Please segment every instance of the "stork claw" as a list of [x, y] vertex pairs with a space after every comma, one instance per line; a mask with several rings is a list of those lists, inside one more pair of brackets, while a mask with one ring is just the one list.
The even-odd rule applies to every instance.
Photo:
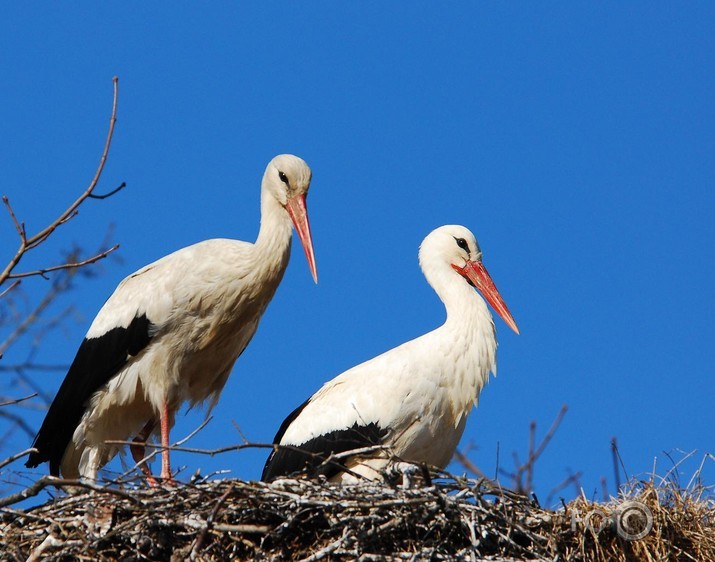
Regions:
[[428, 486], [431, 484], [428, 471], [424, 465], [408, 462], [401, 461], [393, 463], [392, 470], [398, 478], [400, 478], [402, 482], [400, 486], [404, 489], [417, 488], [417, 487]]
[[146, 447], [146, 443], [156, 424], [156, 420], [151, 418], [133, 440], [130, 449], [133, 459], [136, 464], [144, 474], [150, 487], [154, 487], [158, 485], [157, 481], [154, 477], [148, 464], [145, 455]]

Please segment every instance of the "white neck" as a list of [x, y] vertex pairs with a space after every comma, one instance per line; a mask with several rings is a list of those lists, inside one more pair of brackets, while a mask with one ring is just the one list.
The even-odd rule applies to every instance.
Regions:
[[460, 379], [453, 382], [460, 390], [457, 394], [464, 401], [460, 405], [466, 414], [477, 401], [479, 393], [488, 379], [490, 371], [496, 374], [496, 351], [497, 345], [493, 320], [486, 303], [473, 287], [469, 285], [463, 277], [446, 264], [442, 263], [425, 271], [426, 278], [444, 304], [447, 312], [447, 318], [444, 324], [439, 330], [444, 338], [450, 342], [452, 355], [449, 360], [454, 362], [454, 373]]
[[269, 277], [279, 276], [277, 280], [279, 283], [289, 259], [292, 235], [292, 223], [288, 214], [284, 207], [271, 195], [267, 189], [261, 189], [261, 220], [259, 232], [254, 246], [255, 250], [255, 267]]

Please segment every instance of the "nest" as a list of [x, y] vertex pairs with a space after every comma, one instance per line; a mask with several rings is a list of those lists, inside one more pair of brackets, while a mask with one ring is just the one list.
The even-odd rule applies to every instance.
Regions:
[[[98, 560], [175, 561], [188, 559], [212, 561], [257, 559], [266, 560], [522, 560], [623, 561], [642, 560], [715, 561], [715, 505], [712, 500], [690, 492], [682, 492], [667, 484], [639, 484], [626, 496], [605, 504], [578, 499], [555, 510], [542, 509], [535, 500], [503, 490], [490, 483], [441, 474], [428, 486], [413, 488], [374, 483], [351, 486], [333, 485], [314, 481], [285, 479], [269, 484], [236, 480], [210, 480], [166, 488], [86, 486], [38, 507], [22, 511], [3, 507], [0, 525], [4, 545], [0, 560]], [[35, 489], [48, 485], [53, 479], [45, 478]]]

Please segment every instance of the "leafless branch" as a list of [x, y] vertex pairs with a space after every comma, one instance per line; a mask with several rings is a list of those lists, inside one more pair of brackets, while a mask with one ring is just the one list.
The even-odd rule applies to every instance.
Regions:
[[[84, 201], [92, 196], [100, 178], [107, 159], [115, 127], [118, 102], [118, 77], [113, 77], [113, 100], [109, 128], [100, 161], [94, 176], [88, 187], [72, 204], [47, 226], [32, 236], [28, 237], [26, 231], [25, 226], [17, 217], [7, 196], [3, 196], [3, 201], [8, 211], [20, 238], [20, 242], [16, 252], [0, 275], [0, 286], [11, 278], [14, 270], [26, 253], [43, 243], [56, 229], [76, 216], [77, 210]], [[107, 195], [93, 197], [101, 199], [108, 197], [123, 188], [123, 184]], [[38, 270], [34, 275], [42, 275], [44, 270]], [[68, 264], [69, 267], [77, 267], [77, 265]], [[49, 270], [61, 269], [60, 266]], [[95, 261], [103, 256], [94, 258]]]
[[[0, 343], [0, 357], [22, 337], [32, 332], [35, 336], [30, 348], [27, 359], [19, 365], [3, 365], [3, 370], [13, 371], [17, 374], [12, 380], [12, 384], [31, 388], [44, 396], [35, 383], [23, 370], [38, 367], [31, 358], [39, 347], [39, 343], [48, 330], [53, 329], [69, 315], [73, 308], [66, 308], [53, 318], [40, 320], [60, 294], [71, 287], [74, 275], [86, 266], [105, 258], [117, 249], [118, 245], [111, 247], [106, 243], [91, 256], [83, 259], [76, 249], [64, 256], [61, 264], [24, 272], [17, 272], [21, 260], [33, 250], [42, 244], [61, 226], [77, 216], [79, 207], [89, 198], [104, 200], [126, 187], [124, 183], [107, 194], [94, 194], [108, 157], [117, 118], [118, 96], [118, 79], [113, 77], [113, 96], [109, 126], [99, 162], [90, 183], [70, 205], [45, 227], [31, 235], [7, 196], [3, 196], [2, 200], [19, 238], [19, 243], [16, 250], [0, 273], [0, 297], [3, 301], [1, 322], [5, 332], [9, 332]], [[16, 290], [23, 278], [37, 276], [47, 279], [52, 272], [52, 283], [38, 303], [22, 307], [17, 306], [18, 299], [24, 298], [24, 292]], [[35, 432], [22, 417], [3, 407], [0, 411], [0, 417], [12, 423], [0, 442], [1, 449], [4, 440], [18, 428], [32, 437]], [[4, 406], [18, 404], [27, 399], [7, 400]]]
[[618, 450], [617, 440], [616, 437], [612, 437], [611, 442], [611, 452], [614, 474], [615, 483], [616, 491], [620, 490], [621, 485], [620, 476], [619, 464], [620, 456]]
[[60, 293], [67, 289], [74, 274], [74, 270], [68, 270], [65, 275], [56, 278], [42, 299], [28, 315], [17, 325], [13, 331], [0, 346], [0, 356], [19, 338], [36, 322], [41, 315]]
[[118, 187], [111, 191], [105, 194], [101, 195], [97, 195], [91, 192], [88, 197], [90, 198], [97, 199], [101, 200], [106, 199], [114, 195], [126, 187], [126, 183], [122, 182]]
[[573, 485], [575, 489], [577, 496], [581, 488], [580, 483], [580, 479], [582, 475], [582, 471], [578, 471], [575, 473], [569, 474], [563, 481], [552, 489], [549, 494], [547, 498], [547, 504], [550, 504], [553, 498], [562, 490], [566, 489], [568, 486]]
[[19, 286], [21, 282], [20, 280], [16, 280], [1, 292], [0, 293], [0, 300], [13, 290]]
[[0, 418], [4, 418], [10, 420], [14, 425], [16, 427], [22, 430], [29, 438], [33, 438], [35, 434], [35, 430], [31, 427], [29, 425], [22, 416], [15, 414], [4, 409], [0, 411]]
[[[531, 452], [528, 462], [533, 462], [539, 458], [554, 435], [565, 415], [568, 410], [568, 406], [565, 403], [561, 408], [556, 418], [542, 440], [540, 444], [535, 451]], [[535, 422], [534, 427], [535, 429]]]
[[22, 242], [27, 242], [26, 233], [24, 223], [19, 222], [7, 196], [3, 196], [2, 198], [5, 205], [9, 213], [15, 227]]
[[453, 459], [468, 471], [479, 478], [483, 478], [489, 480], [483, 472], [469, 459], [467, 455], [458, 449], [454, 453]]
[[15, 461], [35, 451], [35, 448], [30, 448], [18, 453], [13, 455], [0, 462], [0, 469], [1, 469]]
[[527, 458], [524, 463], [520, 463], [514, 452], [515, 464], [515, 471], [511, 473], [503, 469], [502, 474], [509, 476], [512, 480], [514, 489], [522, 493], [527, 494], [532, 491], [535, 464], [553, 437], [568, 409], [568, 405], [563, 405], [560, 410], [551, 426], [541, 441], [539, 445], [535, 447], [535, 439], [536, 423], [532, 421], [530, 425], [529, 434], [529, 448]]
[[119, 248], [119, 244], [115, 244], [114, 246], [82, 261], [67, 263], [31, 271], [8, 275], [8, 279], [15, 279], [33, 276], [41, 276], [46, 278], [46, 274], [55, 271], [79, 268], [96, 262], [107, 257], [111, 253]]
[[14, 399], [4, 402], [0, 403], [0, 407], [18, 404], [25, 401], [35, 397], [39, 394], [35, 393], [34, 393], [27, 396], [20, 398]]
[[38, 495], [42, 491], [49, 486], [81, 488], [118, 496], [128, 500], [136, 505], [141, 505], [141, 501], [131, 494], [118, 489], [105, 486], [92, 484], [82, 480], [65, 479], [52, 476], [43, 476], [30, 486], [19, 492], [10, 495], [0, 499], [0, 508], [15, 504]]
[[210, 528], [212, 527], [219, 510], [233, 490], [230, 487], [218, 500], [206, 520], [205, 524], [195, 539], [190, 552], [191, 559], [195, 558], [196, 554], [201, 548], [203, 543]]

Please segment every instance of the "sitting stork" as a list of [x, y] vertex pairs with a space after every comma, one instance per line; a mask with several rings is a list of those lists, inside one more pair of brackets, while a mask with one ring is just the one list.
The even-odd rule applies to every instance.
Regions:
[[[301, 240], [313, 278], [317, 284], [317, 273], [305, 199], [311, 182], [311, 170], [303, 160], [293, 155], [278, 155], [268, 164], [261, 185], [261, 224], [255, 244], [229, 239], [211, 239], [179, 250], [137, 271], [122, 281], [92, 323], [34, 441], [26, 467], [33, 467], [48, 460], [51, 475], [95, 480], [98, 472], [122, 447], [106, 441], [124, 441], [136, 434], [131, 450], [136, 463], [142, 460], [146, 441], [159, 425], [162, 449], [162, 481], [172, 481], [169, 453], [169, 432], [180, 404], [187, 401], [192, 405], [208, 401], [209, 409], [215, 405], [235, 362], [250, 341], [265, 310], [280, 283], [289, 260], [293, 224]], [[147, 466], [142, 465], [150, 483], [155, 483]]]
[[[477, 289], [514, 331], [519, 334], [517, 325], [482, 262], [482, 254], [473, 234], [463, 226], [450, 225], [437, 228], [425, 238], [419, 250], [419, 262], [426, 278], [446, 307], [447, 319], [441, 327], [350, 369], [327, 383], [283, 422], [274, 440], [274, 448], [265, 465], [261, 479], [268, 481], [295, 473], [321, 474], [335, 482], [354, 482], [357, 477], [373, 480], [379, 477], [393, 459], [443, 468], [449, 463], [462, 435], [469, 412], [477, 403], [480, 391], [496, 367], [496, 340], [494, 323], [486, 303], [473, 288]], [[372, 447], [373, 451], [352, 455], [347, 452]], [[340, 454], [340, 461], [330, 456]]]

